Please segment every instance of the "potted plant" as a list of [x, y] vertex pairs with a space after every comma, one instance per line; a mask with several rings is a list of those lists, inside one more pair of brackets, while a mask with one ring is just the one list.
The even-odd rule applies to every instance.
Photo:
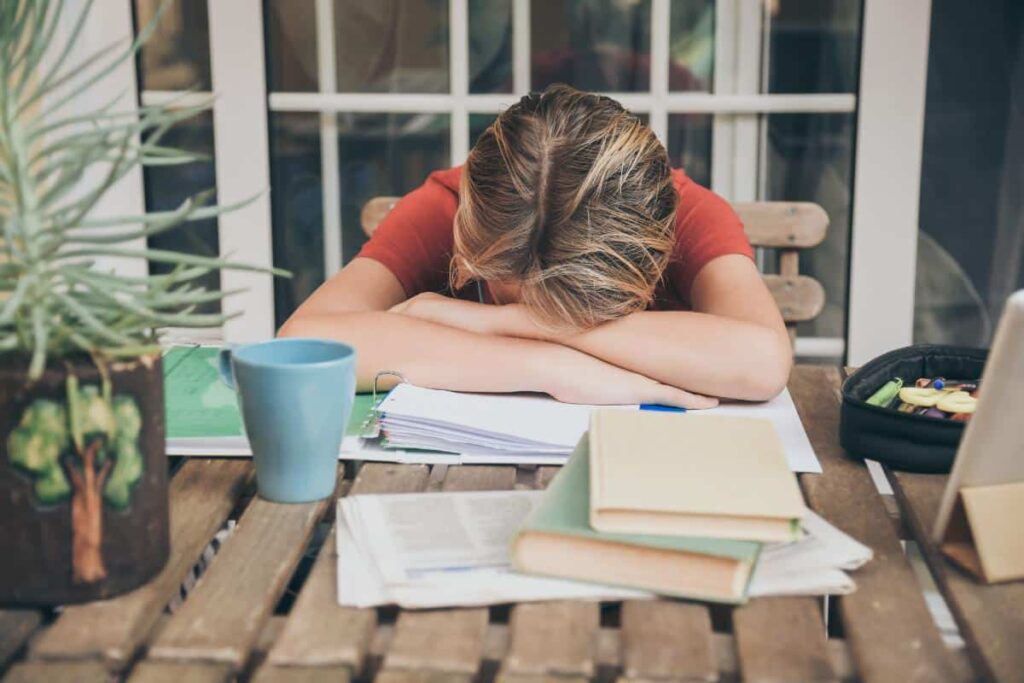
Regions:
[[[139, 165], [192, 163], [197, 156], [160, 145], [169, 127], [207, 107], [148, 106], [119, 112], [115, 103], [87, 112], [68, 112], [67, 104], [108, 75], [120, 61], [132, 59], [155, 27], [160, 11], [130, 46], [111, 46], [74, 65], [67, 64], [71, 46], [79, 38], [89, 5], [68, 25], [73, 27], [66, 44], [54, 44], [63, 2], [24, 0], [0, 5], [0, 558], [0, 602], [59, 604], [108, 597], [143, 583], [163, 566], [169, 550], [163, 388], [158, 334], [164, 328], [220, 326], [229, 316], [195, 310], [226, 295], [195, 284], [210, 270], [248, 266], [183, 253], [134, 247], [130, 244], [230, 209], [211, 205], [212, 191], [192, 197], [175, 210], [123, 217], [97, 217], [92, 210], [112, 185]], [[106, 257], [173, 264], [168, 273], [131, 278], [97, 264]]]

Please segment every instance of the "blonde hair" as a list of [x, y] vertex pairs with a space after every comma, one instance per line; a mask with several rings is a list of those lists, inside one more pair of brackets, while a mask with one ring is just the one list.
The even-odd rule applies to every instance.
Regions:
[[476, 279], [520, 283], [521, 299], [540, 322], [548, 327], [585, 329], [648, 307], [674, 246], [674, 221], [677, 199], [666, 151], [650, 129], [614, 100], [557, 84], [540, 93], [531, 93], [503, 112], [478, 140], [469, 155], [461, 177], [460, 201], [455, 220], [451, 281], [455, 290]]

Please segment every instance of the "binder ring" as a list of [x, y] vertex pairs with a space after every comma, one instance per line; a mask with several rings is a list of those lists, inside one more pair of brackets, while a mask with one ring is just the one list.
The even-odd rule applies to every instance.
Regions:
[[382, 377], [391, 376], [396, 377], [403, 383], [407, 383], [408, 381], [404, 375], [398, 371], [388, 370], [382, 370], [377, 372], [373, 380], [372, 387], [372, 397], [373, 405], [377, 406], [378, 380]]

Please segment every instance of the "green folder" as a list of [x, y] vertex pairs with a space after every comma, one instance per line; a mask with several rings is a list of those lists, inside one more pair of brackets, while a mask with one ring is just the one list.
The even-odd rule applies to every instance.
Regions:
[[[238, 437], [245, 435], [235, 392], [224, 385], [219, 376], [218, 364], [219, 346], [173, 346], [163, 356], [166, 416], [166, 434], [168, 439]], [[358, 435], [362, 424], [372, 409], [372, 394], [357, 394], [345, 435]]]
[[[594, 530], [589, 523], [590, 469], [588, 447], [588, 436], [584, 435], [571, 457], [551, 482], [543, 499], [527, 518], [516, 537], [533, 531], [552, 536], [591, 539], [611, 544], [635, 546], [697, 554], [734, 560], [746, 565], [750, 570], [741, 595], [732, 600], [724, 600], [715, 596], [675, 593], [676, 596], [724, 602], [741, 602], [745, 599], [749, 579], [762, 545], [756, 542], [724, 539], [603, 533]], [[530, 571], [529, 567], [516, 564], [515, 541], [513, 541], [513, 564], [523, 571]], [[594, 577], [580, 580], [595, 581]], [[612, 583], [602, 579], [600, 583]], [[634, 589], [641, 586], [626, 586]]]

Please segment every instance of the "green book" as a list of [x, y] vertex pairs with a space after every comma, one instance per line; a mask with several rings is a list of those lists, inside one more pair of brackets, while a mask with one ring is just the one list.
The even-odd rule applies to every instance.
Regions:
[[[219, 346], [173, 346], [164, 353], [163, 361], [166, 419], [166, 433], [172, 453], [176, 444], [183, 440], [201, 439], [216, 447], [219, 439], [232, 443], [244, 438], [244, 428], [235, 392], [221, 381], [218, 366]], [[362, 424], [372, 410], [372, 394], [357, 394], [346, 430], [346, 436], [358, 436]]]
[[590, 467], [588, 453], [588, 436], [584, 435], [569, 460], [551, 482], [543, 500], [528, 517], [512, 542], [512, 565], [521, 572], [647, 590], [664, 595], [728, 603], [745, 602], [747, 588], [761, 545], [756, 542], [707, 538], [640, 535], [596, 532], [589, 525]]

